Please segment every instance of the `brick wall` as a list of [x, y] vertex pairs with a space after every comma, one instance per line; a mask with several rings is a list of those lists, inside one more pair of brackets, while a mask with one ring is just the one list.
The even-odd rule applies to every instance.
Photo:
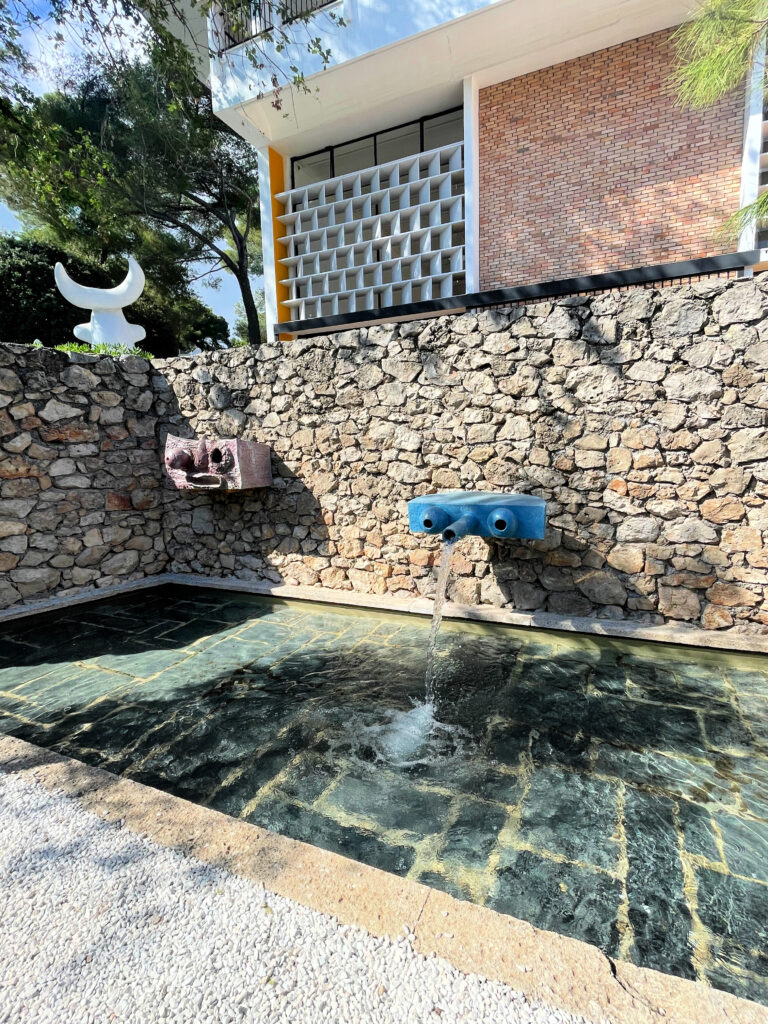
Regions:
[[738, 208], [744, 105], [742, 89], [709, 110], [693, 111], [678, 108], [668, 80], [675, 62], [667, 30], [492, 86], [480, 92], [480, 268], [482, 289], [709, 255], [732, 248], [716, 238], [725, 217]]

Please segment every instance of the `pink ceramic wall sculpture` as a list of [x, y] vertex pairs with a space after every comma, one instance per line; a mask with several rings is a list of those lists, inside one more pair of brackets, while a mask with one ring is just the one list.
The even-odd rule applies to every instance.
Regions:
[[165, 464], [169, 485], [179, 489], [236, 491], [272, 485], [272, 478], [269, 447], [265, 444], [237, 439], [186, 439], [168, 435], [165, 448]]

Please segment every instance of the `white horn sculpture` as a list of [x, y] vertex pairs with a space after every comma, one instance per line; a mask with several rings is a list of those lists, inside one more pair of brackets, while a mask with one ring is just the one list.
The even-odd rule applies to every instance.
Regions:
[[128, 260], [129, 267], [127, 275], [122, 283], [111, 289], [82, 286], [71, 279], [61, 263], [56, 263], [54, 273], [56, 284], [63, 297], [77, 307], [92, 310], [90, 322], [74, 326], [74, 337], [89, 344], [121, 345], [131, 348], [146, 336], [146, 330], [138, 325], [128, 323], [122, 309], [136, 301], [140, 296], [145, 286], [145, 276], [139, 264], [132, 256]]

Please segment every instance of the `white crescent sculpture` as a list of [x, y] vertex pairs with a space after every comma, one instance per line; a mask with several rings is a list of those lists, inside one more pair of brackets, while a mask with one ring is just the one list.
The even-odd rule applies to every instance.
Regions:
[[76, 326], [73, 331], [76, 338], [90, 344], [122, 345], [130, 348], [146, 337], [146, 330], [138, 325], [128, 323], [122, 309], [136, 301], [142, 293], [145, 283], [145, 276], [139, 264], [133, 257], [128, 257], [129, 270], [123, 282], [111, 289], [82, 286], [71, 279], [61, 263], [56, 263], [54, 273], [56, 284], [63, 297], [77, 307], [92, 310], [90, 321]]

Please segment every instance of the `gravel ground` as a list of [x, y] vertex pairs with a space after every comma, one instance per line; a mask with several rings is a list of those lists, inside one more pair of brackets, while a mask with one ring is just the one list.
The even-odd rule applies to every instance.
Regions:
[[103, 821], [69, 798], [49, 793], [33, 779], [0, 775], [0, 1022], [86, 1024], [115, 1021], [143, 1024], [159, 1021], [210, 1024], [253, 1021], [297, 1024], [370, 1022], [400, 1024], [427, 1021], [530, 1024], [584, 1024], [583, 1019], [546, 1007], [532, 1005], [519, 993], [502, 984], [459, 972], [443, 960], [414, 953], [407, 936], [395, 942], [377, 938], [268, 892], [251, 881], [208, 867]]

